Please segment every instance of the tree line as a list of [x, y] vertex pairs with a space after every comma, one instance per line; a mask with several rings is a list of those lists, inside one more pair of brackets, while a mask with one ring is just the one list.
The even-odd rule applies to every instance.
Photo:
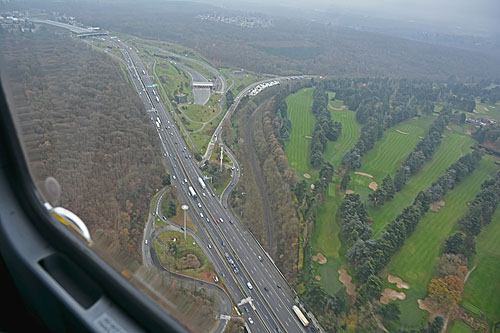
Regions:
[[324, 163], [324, 153], [326, 150], [328, 141], [336, 141], [340, 135], [342, 130], [342, 124], [339, 122], [334, 122], [331, 117], [331, 114], [328, 108], [328, 95], [323, 85], [319, 84], [314, 87], [313, 96], [312, 113], [315, 115], [316, 121], [313, 131], [311, 148], [310, 163], [313, 167], [318, 168]]
[[413, 203], [405, 208], [393, 221], [389, 223], [385, 231], [377, 239], [370, 239], [371, 233], [371, 228], [368, 224], [366, 217], [366, 210], [358, 194], [348, 194], [342, 204], [340, 210], [342, 218], [342, 235], [351, 245], [345, 257], [355, 268], [355, 277], [358, 281], [365, 282], [372, 276], [381, 271], [390, 260], [392, 256], [402, 247], [406, 239], [416, 228], [420, 220], [428, 211], [432, 202], [438, 201], [451, 189], [467, 175], [473, 172], [481, 158], [481, 152], [475, 151], [462, 157], [451, 165], [446, 171], [444, 175], [440, 177], [427, 189], [418, 193]]
[[396, 193], [401, 191], [411, 176], [419, 171], [427, 160], [431, 158], [441, 142], [442, 134], [450, 119], [452, 110], [448, 106], [441, 110], [440, 114], [429, 127], [428, 134], [423, 138], [420, 141], [414, 149], [400, 166], [395, 175], [394, 180], [388, 175], [384, 178], [380, 187], [373, 193], [368, 196], [369, 202], [375, 207], [381, 206], [386, 202], [392, 200]]
[[[480, 191], [469, 205], [467, 213], [457, 222], [460, 230], [453, 233], [445, 240], [443, 250], [434, 275], [434, 278], [430, 280], [427, 290], [429, 299], [434, 303], [437, 308], [441, 308], [450, 309], [456, 306], [462, 299], [462, 294], [464, 286], [464, 280], [468, 272], [468, 265], [473, 254], [475, 254], [476, 242], [475, 240], [481, 231], [482, 227], [490, 223], [500, 201], [500, 172], [497, 172], [496, 176], [492, 179], [487, 180], [482, 183]], [[474, 328], [479, 331], [481, 323], [477, 321]]]

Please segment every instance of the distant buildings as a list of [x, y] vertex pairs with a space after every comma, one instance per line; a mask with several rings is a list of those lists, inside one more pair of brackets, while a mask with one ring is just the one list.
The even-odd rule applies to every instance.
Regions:
[[264, 28], [273, 27], [273, 22], [269, 19], [256, 17], [246, 16], [225, 16], [221, 14], [207, 14], [205, 15], [200, 15], [196, 16], [196, 18], [209, 21], [218, 22], [235, 25], [248, 28], [257, 28], [255, 27]]

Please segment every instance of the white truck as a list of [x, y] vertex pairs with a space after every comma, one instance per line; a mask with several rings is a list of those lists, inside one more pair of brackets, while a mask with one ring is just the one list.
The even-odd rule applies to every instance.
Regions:
[[193, 188], [194, 187], [189, 186], [189, 189], [188, 187], [190, 195], [194, 198], [196, 198], [196, 193]]
[[203, 189], [205, 190], [206, 189], [206, 185], [201, 177], [198, 177], [198, 181], [200, 185], [202, 188]]

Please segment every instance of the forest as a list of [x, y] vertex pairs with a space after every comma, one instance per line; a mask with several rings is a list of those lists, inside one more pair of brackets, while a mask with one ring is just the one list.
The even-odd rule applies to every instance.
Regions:
[[32, 174], [40, 190], [44, 193], [43, 181], [49, 176], [55, 177], [62, 187], [62, 196], [58, 204], [73, 211], [85, 221], [93, 237], [102, 241], [104, 247], [108, 247], [124, 260], [126, 265], [135, 265], [139, 262], [143, 228], [148, 215], [149, 203], [156, 191], [160, 188], [165, 171], [158, 153], [160, 149], [156, 136], [137, 94], [118, 64], [105, 55], [95, 51], [81, 42], [72, 39], [65, 33], [43, 28], [35, 34], [0, 35], [8, 70], [6, 80], [9, 91], [9, 102], [18, 122], [21, 137]]
[[[290, 20], [278, 17], [273, 18], [274, 26], [269, 28], [246, 29], [238, 26], [196, 19], [196, 16], [220, 10], [220, 8], [207, 4], [174, 1], [170, 2], [153, 1], [139, 4], [132, 1], [119, 3], [102, 1], [95, 5], [99, 10], [80, 2], [52, 3], [44, 1], [31, 1], [31, 6], [72, 15], [86, 24], [147, 39], [171, 41], [196, 50], [216, 65], [236, 67], [262, 73], [270, 73], [282, 75], [310, 74], [358, 77], [364, 76], [379, 77], [383, 76], [417, 78], [431, 78], [437, 80], [444, 80], [453, 75], [462, 80], [468, 80], [474, 77], [491, 78], [498, 79], [500, 72], [497, 65], [498, 59], [481, 53], [393, 37], [324, 24], [319, 22], [297, 19]], [[226, 9], [227, 14], [236, 16], [243, 13]], [[147, 18], [138, 21], [137, 17]]]

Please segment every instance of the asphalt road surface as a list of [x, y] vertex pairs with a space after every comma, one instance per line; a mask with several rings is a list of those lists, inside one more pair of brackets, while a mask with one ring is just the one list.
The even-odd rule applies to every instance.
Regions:
[[[197, 178], [203, 176], [176, 127], [172, 117], [163, 104], [155, 88], [151, 86], [152, 80], [135, 50], [121, 42], [107, 38], [111, 42], [118, 43], [127, 63], [128, 68], [134, 84], [157, 131], [162, 144], [163, 153], [171, 175], [177, 177], [172, 183], [178, 188], [182, 201], [190, 205], [189, 211], [202, 240], [212, 245], [214, 264], [215, 268], [220, 275], [224, 274], [226, 287], [236, 303], [247, 297], [251, 297], [256, 310], [247, 305], [239, 308], [247, 307], [249, 312], [242, 312], [246, 319], [251, 317], [254, 323], [249, 325], [250, 329], [257, 332], [274, 331], [278, 328], [287, 332], [304, 332], [304, 328], [291, 309], [295, 302], [295, 294], [270, 258], [251, 234], [231, 212], [226, 205], [217, 199], [212, 188], [202, 189]], [[196, 197], [188, 195], [188, 186], [192, 187], [197, 193]], [[247, 285], [248, 281], [253, 285], [251, 290]], [[222, 224], [215, 221], [223, 218]], [[229, 263], [230, 259], [234, 262], [234, 266]]]

